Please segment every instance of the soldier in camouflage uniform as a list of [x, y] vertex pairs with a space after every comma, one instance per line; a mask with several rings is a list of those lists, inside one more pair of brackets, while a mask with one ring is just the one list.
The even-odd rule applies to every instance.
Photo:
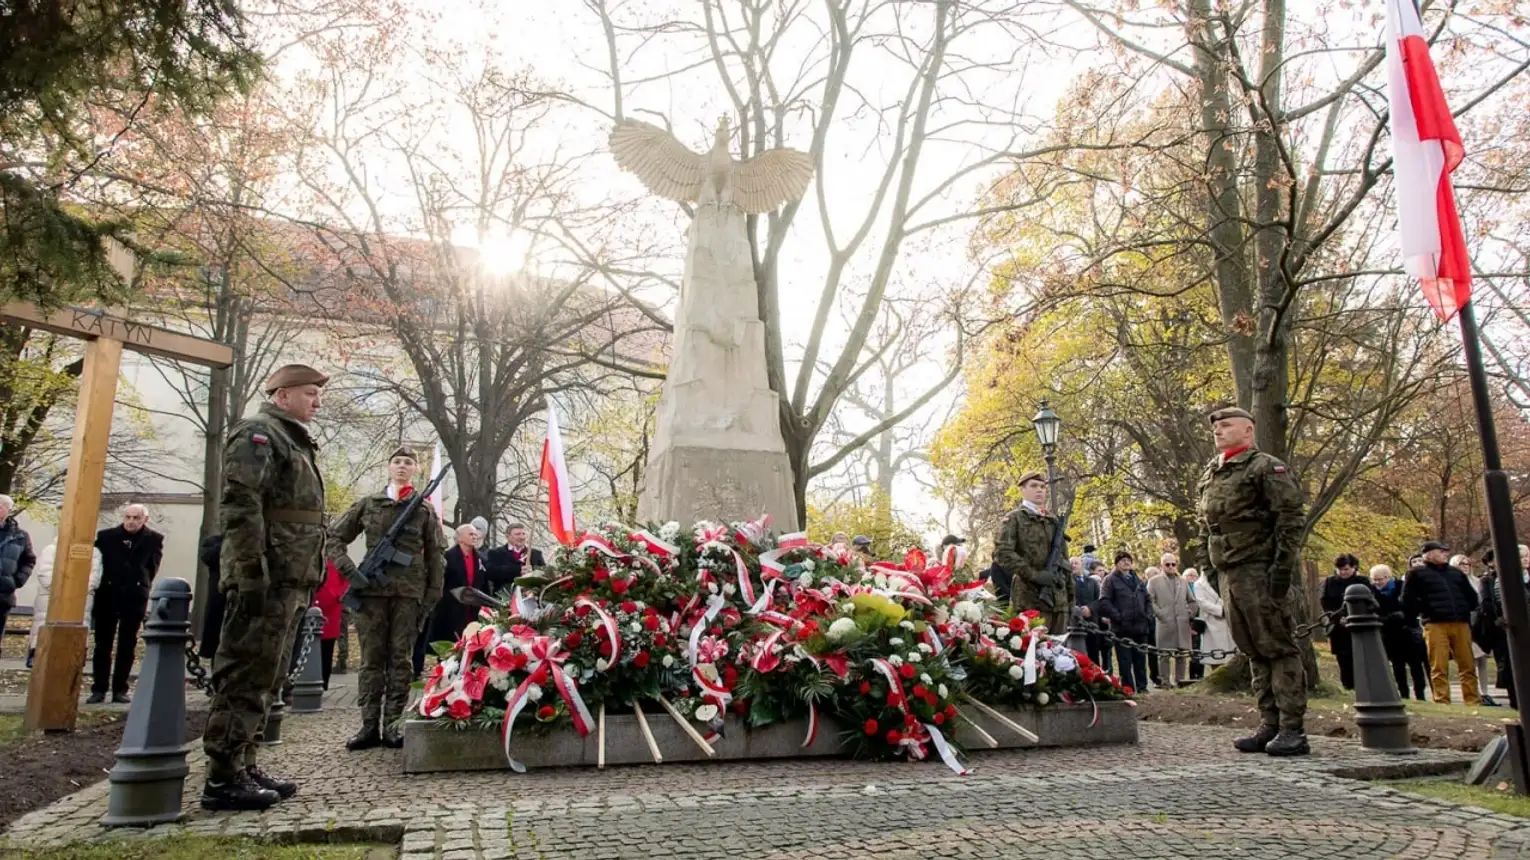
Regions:
[[305, 365], [287, 365], [274, 372], [264, 385], [270, 401], [232, 429], [226, 445], [220, 522], [223, 535], [220, 588], [228, 597], [211, 676], [213, 695], [203, 740], [208, 764], [201, 806], [211, 810], [264, 809], [297, 791], [295, 783], [269, 777], [256, 764], [256, 755], [274, 694], [278, 693], [290, 653], [295, 621], [323, 574], [325, 488], [316, 463], [316, 446], [306, 427], [320, 407], [327, 376]]
[[413, 676], [411, 659], [414, 643], [444, 586], [445, 541], [439, 519], [429, 503], [420, 504], [395, 538], [395, 550], [411, 556], [407, 566], [389, 562], [385, 572], [387, 585], [363, 582], [345, 549], [364, 532], [369, 552], [400, 516], [412, 491], [417, 459], [411, 448], [401, 447], [392, 453], [389, 464], [390, 486], [384, 491], [358, 500], [330, 529], [326, 555], [351, 582], [352, 592], [362, 603], [354, 618], [362, 651], [357, 693], [363, 719], [362, 729], [346, 743], [351, 751], [383, 745], [401, 748], [403, 739], [395, 724], [405, 706]]
[[1232, 639], [1250, 662], [1253, 689], [1263, 721], [1254, 735], [1236, 740], [1237, 750], [1281, 756], [1308, 754], [1310, 750], [1302, 725], [1307, 704], [1305, 677], [1287, 596], [1298, 567], [1298, 548], [1304, 515], [1301, 491], [1284, 462], [1253, 448], [1254, 423], [1249, 413], [1234, 407], [1210, 413], [1214, 439], [1220, 453], [1207, 467], [1199, 483], [1199, 517], [1210, 560], [1219, 574]]
[[1046, 479], [1040, 472], [1030, 472], [1021, 477], [1022, 505], [1005, 518], [995, 545], [994, 561], [1010, 578], [1010, 605], [1014, 611], [1038, 610], [1049, 631], [1059, 634], [1067, 630], [1074, 602], [1074, 582], [1066, 549], [1066, 537], [1057, 561], [1050, 570], [1046, 568], [1051, 545], [1060, 521], [1045, 511], [1048, 488]]

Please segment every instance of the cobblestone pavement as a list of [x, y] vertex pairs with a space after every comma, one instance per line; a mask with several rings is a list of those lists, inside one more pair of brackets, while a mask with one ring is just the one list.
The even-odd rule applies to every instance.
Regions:
[[[976, 752], [971, 776], [957, 777], [940, 765], [819, 760], [539, 770], [520, 776], [505, 772], [403, 776], [400, 751], [345, 752], [342, 741], [354, 728], [354, 711], [331, 709], [321, 714], [288, 717], [284, 743], [262, 755], [267, 771], [301, 780], [301, 794], [267, 813], [209, 815], [193, 807], [200, 788], [201, 754], [193, 752], [186, 796], [189, 817], [183, 824], [111, 835], [129, 838], [176, 832], [261, 835], [303, 841], [388, 841], [402, 845], [402, 860], [560, 860], [564, 858], [918, 858], [1001, 858], [1046, 851], [1076, 858], [1465, 858], [1530, 857], [1530, 829], [1516, 819], [1435, 801], [1332, 775], [1334, 771], [1382, 777], [1377, 767], [1398, 765], [1439, 771], [1462, 766], [1462, 755], [1432, 751], [1401, 759], [1363, 753], [1353, 743], [1315, 739], [1315, 755], [1295, 762], [1240, 756], [1229, 748], [1230, 732], [1214, 728], [1143, 724], [1139, 746]], [[108, 838], [95, 822], [104, 811], [109, 785], [102, 783], [18, 821], [7, 838], [11, 848]]]

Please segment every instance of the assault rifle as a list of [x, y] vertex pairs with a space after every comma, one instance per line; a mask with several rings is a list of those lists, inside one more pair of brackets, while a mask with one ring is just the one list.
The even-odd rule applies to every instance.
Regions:
[[[1063, 514], [1058, 517], [1056, 528], [1051, 543], [1044, 570], [1054, 577], [1057, 575], [1066, 539], [1066, 530], [1070, 514]], [[1060, 610], [1055, 605], [1055, 599], [1053, 595], [1053, 586], [1049, 585], [1040, 587], [1038, 596], [1041, 603], [1055, 612]]]
[[[396, 549], [395, 544], [396, 537], [415, 512], [441, 483], [451, 463], [446, 462], [424, 490], [412, 493], [403, 509], [380, 540], [368, 550], [367, 554], [356, 567], [356, 576], [352, 583], [358, 588], [376, 585], [386, 586], [388, 582], [385, 571], [388, 565], [393, 564], [406, 567], [412, 563], [414, 555]], [[342, 599], [342, 605], [355, 612], [361, 608], [361, 602], [353, 590], [349, 590]]]

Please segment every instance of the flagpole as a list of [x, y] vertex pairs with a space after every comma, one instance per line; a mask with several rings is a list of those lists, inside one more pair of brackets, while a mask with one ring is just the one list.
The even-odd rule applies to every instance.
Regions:
[[1508, 478], [1502, 467], [1489, 387], [1474, 310], [1475, 301], [1469, 300], [1460, 308], [1458, 316], [1483, 455], [1485, 495], [1494, 555], [1504, 606], [1505, 623], [1513, 686], [1519, 715], [1518, 723], [1507, 722], [1516, 791], [1521, 794], [1530, 794], [1530, 771], [1527, 755], [1524, 713], [1530, 706], [1530, 611], [1519, 553], [1512, 498]]

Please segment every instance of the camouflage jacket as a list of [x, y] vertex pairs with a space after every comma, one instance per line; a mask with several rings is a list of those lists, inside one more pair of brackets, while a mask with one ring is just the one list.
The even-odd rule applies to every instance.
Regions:
[[1050, 515], [1036, 514], [1023, 505], [1007, 515], [1001, 527], [994, 551], [994, 560], [1011, 578], [1011, 605], [1020, 609], [1036, 609], [1044, 612], [1070, 610], [1074, 603], [1074, 582], [1066, 551], [1066, 537], [1056, 565], [1049, 571], [1045, 570], [1052, 540], [1059, 521]]
[[255, 415], [236, 424], [226, 442], [220, 524], [223, 537], [220, 566], [222, 588], [248, 590], [265, 586], [313, 588], [322, 580], [323, 568], [325, 487], [316, 462], [317, 446], [305, 426], [274, 405], [266, 402]]
[[395, 539], [395, 550], [413, 556], [407, 566], [389, 563], [385, 570], [387, 585], [358, 585], [356, 565], [347, 554], [347, 547], [360, 535], [365, 534], [368, 551], [381, 540], [401, 513], [407, 502], [393, 500], [385, 491], [359, 499], [329, 529], [326, 555], [349, 581], [358, 597], [396, 597], [418, 600], [430, 606], [440, 599], [444, 583], [445, 542], [440, 521], [429, 503], [420, 504]]
[[1278, 459], [1254, 449], [1248, 449], [1223, 462], [1220, 455], [1208, 464], [1198, 484], [1198, 516], [1212, 565], [1220, 569], [1246, 564], [1264, 563], [1288, 576], [1295, 572], [1304, 517], [1302, 493], [1287, 466]]

